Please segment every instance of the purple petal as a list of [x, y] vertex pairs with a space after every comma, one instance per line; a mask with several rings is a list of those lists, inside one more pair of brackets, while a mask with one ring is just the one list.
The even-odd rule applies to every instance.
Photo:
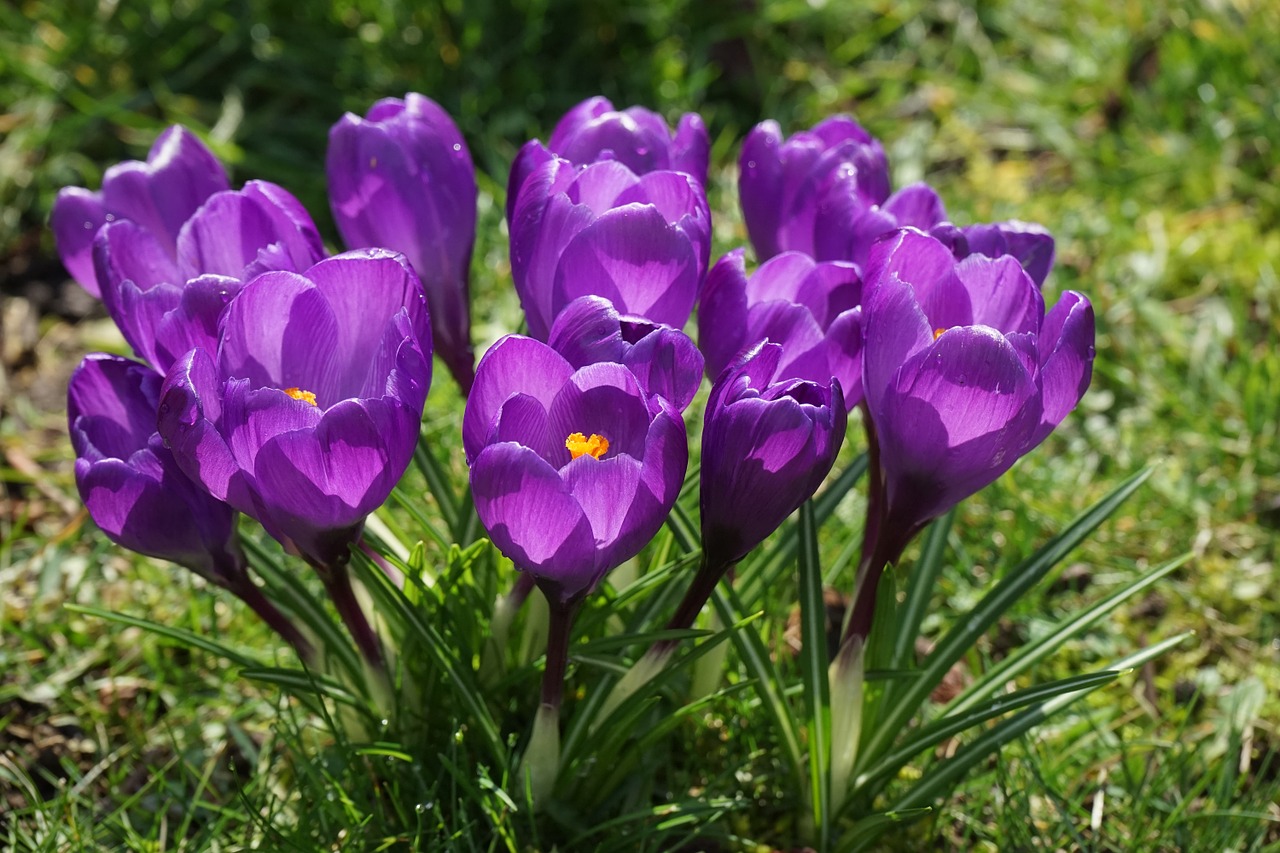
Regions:
[[739, 163], [739, 196], [750, 239], [760, 261], [766, 260], [781, 251], [777, 242], [778, 218], [781, 213], [781, 194], [784, 171], [780, 158], [782, 137], [779, 125], [774, 120], [766, 120], [751, 130], [744, 141]]
[[621, 364], [600, 363], [578, 369], [563, 386], [548, 409], [549, 430], [553, 438], [559, 438], [561, 444], [557, 452], [560, 467], [569, 463], [570, 456], [563, 443], [572, 433], [599, 434], [609, 441], [609, 449], [603, 459], [626, 454], [638, 459], [643, 458], [646, 434], [651, 420], [644, 396], [634, 375]]
[[698, 311], [698, 336], [700, 347], [705, 357], [706, 374], [714, 381], [740, 351], [750, 343], [747, 339], [748, 280], [745, 271], [744, 250], [738, 249], [725, 254], [707, 274]]
[[527, 394], [540, 403], [544, 409], [549, 409], [556, 396], [574, 372], [574, 368], [552, 348], [536, 340], [524, 336], [510, 335], [499, 339], [482, 357], [477, 367], [475, 383], [468, 398], [463, 419], [463, 443], [468, 462], [472, 463], [485, 444], [492, 424], [506, 400], [516, 394]]
[[1067, 291], [1047, 316], [1039, 338], [1043, 408], [1043, 419], [1031, 443], [1038, 444], [1078, 403], [1090, 384], [1095, 350], [1094, 312], [1089, 301], [1079, 293]]
[[244, 480], [244, 474], [216, 426], [222, 415], [222, 386], [212, 358], [204, 349], [193, 349], [171, 367], [162, 388], [158, 413], [158, 430], [182, 471], [216, 497], [243, 511], [252, 509], [252, 502]]
[[914, 227], [925, 231], [946, 220], [945, 206], [935, 190], [926, 183], [916, 183], [903, 188], [890, 196], [883, 206], [884, 211], [894, 218], [899, 227]]
[[612, 303], [602, 297], [589, 295], [572, 300], [558, 314], [548, 336], [548, 345], [559, 353], [575, 368], [602, 361], [621, 362], [629, 348], [622, 338], [619, 315]]
[[495, 546], [519, 567], [556, 584], [565, 600], [573, 598], [589, 589], [596, 577], [596, 548], [589, 521], [556, 470], [531, 450], [511, 443], [501, 443], [485, 447], [472, 463], [470, 479], [477, 512]]
[[107, 220], [107, 212], [100, 193], [95, 193], [79, 187], [68, 187], [59, 191], [50, 214], [50, 226], [54, 234], [60, 258], [67, 270], [78, 283], [94, 296], [100, 296], [100, 289], [95, 272], [92, 251], [93, 242], [98, 230]]
[[[989, 326], [1005, 333], [1038, 332], [1044, 313], [1044, 301], [1039, 289], [1013, 257], [1005, 256], [993, 259], [980, 255], [972, 255], [955, 265], [954, 280], [968, 292], [971, 309], [969, 324]], [[933, 320], [934, 314], [926, 305], [926, 310]], [[949, 325], [944, 321], [939, 326]]]
[[248, 380], [252, 388], [296, 388], [315, 394], [318, 405], [325, 408], [345, 397], [342, 374], [349, 366], [345, 354], [335, 345], [343, 332], [325, 295], [315, 284], [297, 273], [279, 271], [266, 273], [252, 280], [228, 306], [222, 318], [222, 338], [219, 350], [219, 368], [224, 377]]
[[633, 205], [611, 211], [577, 234], [565, 247], [555, 274], [552, 305], [557, 310], [581, 295], [596, 294], [609, 299], [621, 313], [632, 314], [679, 329], [688, 319], [697, 295], [699, 280], [698, 260], [688, 238], [678, 229], [668, 224], [654, 207]]

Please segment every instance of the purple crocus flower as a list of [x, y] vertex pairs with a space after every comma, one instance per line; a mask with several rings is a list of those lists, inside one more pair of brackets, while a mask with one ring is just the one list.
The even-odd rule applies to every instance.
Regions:
[[708, 376], [717, 378], [741, 352], [765, 339], [782, 345], [775, 379], [805, 379], [825, 386], [833, 376], [839, 380], [847, 407], [857, 406], [862, 396], [862, 283], [856, 266], [847, 262], [817, 262], [801, 252], [782, 252], [762, 264], [749, 278], [745, 272], [744, 253], [740, 248], [723, 256], [707, 275], [698, 315], [699, 341], [706, 358]]
[[977, 253], [992, 258], [1008, 255], [1015, 257], [1037, 285], [1043, 285], [1053, 265], [1055, 257], [1055, 240], [1042, 225], [1014, 220], [976, 224], [960, 227], [947, 223], [930, 228], [929, 233], [949, 246], [957, 260]]
[[837, 115], [820, 122], [812, 130], [799, 132], [784, 141], [778, 124], [771, 120], [760, 123], [746, 136], [740, 158], [739, 194], [748, 232], [760, 262], [790, 249], [816, 256], [814, 237], [815, 225], [831, 214], [823, 202], [835, 184], [840, 185], [840, 195], [846, 192], [866, 208], [884, 203], [889, 196], [890, 186], [887, 160], [881, 143], [849, 116]]
[[259, 520], [269, 533], [323, 571], [343, 566], [368, 514], [383, 503], [411, 460], [431, 374], [429, 317], [421, 285], [404, 257], [384, 250], [359, 250], [321, 261], [302, 274], [284, 271], [267, 272], [248, 282], [223, 313], [219, 349], [194, 348], [172, 366], [163, 386], [158, 427], [181, 468], [214, 495]]
[[409, 259], [424, 285], [430, 306], [434, 346], [465, 394], [473, 381], [474, 359], [470, 339], [469, 273], [475, 235], [477, 188], [472, 160], [461, 132], [445, 110], [426, 96], [409, 92], [404, 99], [393, 98], [377, 101], [363, 118], [347, 112], [330, 130], [326, 165], [332, 211], [343, 240], [349, 248], [386, 247], [402, 253]]
[[637, 317], [621, 315], [607, 299], [585, 295], [569, 303], [556, 319], [551, 329], [548, 344], [569, 362], [574, 369], [601, 362], [612, 362], [624, 365], [633, 373], [646, 393], [661, 396], [681, 413], [689, 406], [701, 383], [704, 362], [702, 354], [689, 337], [681, 331]]
[[510, 219], [512, 275], [533, 337], [544, 341], [556, 316], [571, 300], [588, 294], [607, 297], [620, 312], [681, 329], [691, 313], [709, 258], [710, 216], [703, 185], [684, 172], [658, 171], [638, 176], [618, 161], [603, 161], [580, 168], [557, 157], [536, 168], [526, 180]]
[[570, 609], [611, 569], [638, 553], [660, 529], [678, 495], [687, 465], [687, 442], [682, 418], [663, 398], [645, 393], [636, 377], [622, 364], [600, 362], [576, 369], [550, 346], [527, 337], [512, 335], [500, 339], [479, 361], [476, 382], [464, 413], [463, 440], [477, 513], [495, 545], [522, 570], [530, 572], [559, 611]]
[[68, 427], [76, 456], [75, 471], [77, 487], [92, 518], [113, 542], [136, 552], [178, 563], [220, 586], [227, 586], [244, 573], [244, 561], [235, 537], [235, 514], [231, 507], [208, 494], [181, 472], [155, 429], [162, 377], [135, 361], [106, 354], [88, 355], [72, 375], [68, 390]]
[[109, 221], [130, 220], [152, 234], [162, 249], [171, 257], [175, 255], [179, 234], [183, 225], [210, 195], [229, 188], [227, 175], [221, 164], [196, 136], [182, 126], [173, 126], [164, 131], [152, 145], [146, 161], [127, 161], [111, 167], [106, 172], [101, 190], [94, 192], [76, 186], [60, 190], [53, 207], [50, 222], [64, 266], [83, 287], [95, 296], [100, 295], [102, 286], [96, 275], [92, 255], [92, 245], [99, 228]]
[[878, 461], [871, 501], [879, 504], [881, 520], [876, 563], [892, 562], [923, 525], [991, 482], [1042, 441], [1076, 405], [1090, 383], [1094, 353], [1094, 316], [1086, 297], [1068, 290], [1047, 314], [1039, 288], [1014, 257], [974, 255], [957, 262], [945, 244], [916, 230], [906, 229], [873, 247], [864, 294], [864, 383], [868, 422]]
[[618, 160], [639, 176], [654, 171], [678, 171], [688, 173], [704, 187], [708, 181], [709, 139], [703, 120], [695, 113], [684, 113], [673, 133], [662, 116], [637, 105], [618, 112], [607, 98], [597, 96], [583, 101], [566, 113], [557, 124], [546, 146], [537, 140], [531, 140], [523, 146], [512, 166], [508, 185], [507, 218], [512, 219], [516, 200], [526, 179], [539, 166], [557, 156], [577, 165], [585, 165], [602, 160]]
[[700, 499], [703, 549], [708, 563], [726, 567], [742, 559], [815, 492], [831, 468], [844, 438], [847, 412], [838, 379], [830, 378], [824, 383], [781, 378], [785, 347], [776, 343], [760, 343], [738, 357], [715, 381], [707, 405], [702, 439]]
[[266, 270], [306, 270], [326, 254], [313, 221], [299, 202], [283, 188], [265, 181], [250, 181], [240, 190], [215, 192], [181, 225], [174, 247], [167, 247], [164, 238], [135, 221], [113, 221], [100, 228], [92, 248], [103, 304], [137, 354], [162, 373], [192, 347], [216, 348], [218, 314], [247, 280]]

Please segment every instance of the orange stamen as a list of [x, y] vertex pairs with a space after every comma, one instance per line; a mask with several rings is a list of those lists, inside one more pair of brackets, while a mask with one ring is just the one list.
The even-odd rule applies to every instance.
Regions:
[[594, 433], [588, 438], [579, 432], [568, 435], [565, 445], [571, 454], [571, 459], [576, 459], [583, 455], [589, 455], [598, 460], [609, 450], [609, 441], [604, 437]]
[[317, 406], [316, 396], [313, 392], [302, 390], [297, 387], [291, 387], [282, 390], [289, 396], [296, 400], [300, 400], [308, 403], [313, 406]]

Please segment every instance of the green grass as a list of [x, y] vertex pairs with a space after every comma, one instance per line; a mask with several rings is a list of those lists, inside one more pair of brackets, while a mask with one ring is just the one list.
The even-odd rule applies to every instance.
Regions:
[[[0, 13], [0, 258], [52, 256], [44, 224], [55, 191], [65, 184], [97, 185], [107, 164], [142, 154], [160, 127], [181, 120], [207, 133], [238, 181], [265, 176], [297, 192], [331, 237], [322, 173], [326, 129], [341, 113], [414, 88], [435, 97], [458, 119], [482, 171], [482, 219], [474, 273], [479, 347], [518, 323], [499, 222], [506, 166], [517, 147], [581, 98], [598, 93], [667, 112], [700, 109], [713, 132], [717, 252], [743, 241], [733, 186], [737, 139], [757, 120], [775, 116], [789, 132], [849, 109], [885, 142], [898, 184], [925, 177], [939, 189], [955, 222], [1014, 217], [1042, 222], [1058, 237], [1059, 261], [1046, 290], [1080, 289], [1093, 300], [1100, 324], [1095, 382], [1079, 411], [1013, 472], [960, 508], [924, 633], [935, 640], [1002, 575], [1132, 471], [1154, 463], [1151, 483], [1068, 561], [1077, 567], [1037, 588], [961, 662], [969, 678], [1064, 615], [1188, 549], [1194, 558], [1144, 599], [1126, 605], [1034, 670], [1027, 682], [1070, 676], [1188, 628], [1198, 637], [1018, 741], [959, 786], [936, 814], [882, 837], [890, 848], [1280, 850], [1280, 776], [1272, 752], [1280, 747], [1280, 604], [1273, 592], [1280, 493], [1280, 115], [1280, 57], [1263, 34], [1280, 31], [1280, 8], [1258, 0], [1208, 7], [1192, 3], [872, 3], [862, 7], [783, 0], [751, 7], [701, 3], [437, 3], [415, 8], [364, 0], [318, 5], [188, 2], [7, 4]], [[176, 570], [124, 555], [77, 515], [62, 413], [47, 386], [103, 335], [43, 317], [38, 347], [9, 373], [0, 440], [0, 845], [24, 850], [312, 848], [344, 843], [347, 849], [506, 849], [501, 832], [525, 832], [495, 789], [465, 771], [475, 759], [469, 732], [432, 762], [358, 755], [270, 685], [239, 679], [227, 663], [64, 608], [74, 602], [148, 617], [262, 654], [272, 639], [237, 606]], [[795, 792], [764, 714], [750, 689], [727, 693], [680, 723], [656, 756], [698, 754], [665, 774], [658, 802], [626, 804], [636, 845], [664, 849], [691, 831], [724, 846], [795, 845]], [[459, 401], [441, 379], [429, 402], [425, 428], [460, 483], [465, 467], [454, 445]], [[823, 532], [824, 562], [845, 551], [860, 524], [855, 500]], [[779, 643], [795, 590], [771, 590], [761, 632]], [[695, 790], [742, 793], [702, 814], [683, 810]], [[514, 699], [501, 731], [523, 734]], [[32, 278], [16, 270], [4, 292], [25, 292]], [[575, 840], [554, 834], [529, 842], [544, 849]], [[534, 695], [529, 673], [508, 692]]]

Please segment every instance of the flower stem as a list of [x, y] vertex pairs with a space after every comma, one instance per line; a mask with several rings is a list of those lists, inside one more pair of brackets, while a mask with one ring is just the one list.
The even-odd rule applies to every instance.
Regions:
[[365, 614], [357, 598], [346, 565], [329, 566], [320, 573], [327, 591], [331, 598], [337, 611], [369, 666], [378, 674], [385, 674], [385, 663], [380, 642]]
[[554, 592], [547, 595], [549, 607], [549, 630], [539, 709], [535, 718], [533, 731], [522, 762], [522, 769], [528, 774], [530, 794], [534, 810], [539, 810], [553, 791], [559, 770], [560, 752], [559, 716], [562, 702], [573, 618], [578, 604], [564, 602]]
[[230, 581], [226, 588], [240, 599], [287, 642], [293, 647], [301, 660], [309, 667], [314, 667], [317, 662], [315, 648], [291, 619], [278, 609], [251, 580], [245, 575]]

